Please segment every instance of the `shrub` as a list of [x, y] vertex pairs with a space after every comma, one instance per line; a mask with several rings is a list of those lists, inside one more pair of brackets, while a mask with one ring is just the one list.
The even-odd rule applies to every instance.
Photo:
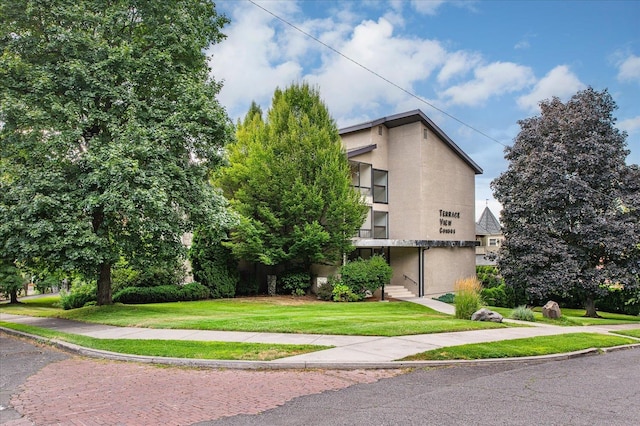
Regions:
[[115, 293], [124, 288], [131, 287], [152, 287], [162, 285], [178, 285], [184, 280], [185, 274], [183, 266], [177, 263], [170, 262], [162, 265], [146, 265], [135, 267], [130, 266], [126, 261], [122, 260], [112, 269], [112, 291]]
[[510, 316], [510, 318], [518, 320], [527, 321], [533, 322], [535, 319], [533, 311], [529, 308], [523, 305], [518, 307], [513, 310]]
[[130, 287], [122, 289], [113, 296], [113, 301], [117, 303], [135, 304], [156, 303], [184, 301], [201, 300], [209, 298], [209, 289], [201, 284], [197, 283], [190, 283], [183, 286], [175, 285], [166, 285], [151, 287]]
[[353, 293], [359, 295], [362, 300], [365, 296], [367, 291], [374, 292], [379, 288], [390, 282], [392, 274], [392, 269], [381, 255], [375, 255], [366, 260], [359, 259], [348, 263], [341, 267], [341, 275], [342, 283], [351, 289]]
[[60, 306], [65, 310], [80, 308], [86, 305], [97, 301], [97, 287], [96, 283], [88, 283], [76, 278], [72, 284], [70, 292], [60, 290]]
[[477, 278], [481, 283], [484, 288], [491, 288], [496, 287], [505, 282], [504, 280], [499, 274], [498, 268], [496, 266], [488, 265], [476, 265], [476, 274]]
[[231, 298], [236, 295], [239, 279], [239, 275], [237, 262], [232, 253], [232, 250], [224, 245], [217, 231], [206, 229], [199, 229], [194, 234], [192, 245], [189, 251], [189, 258], [191, 262], [194, 277], [196, 281], [201, 283], [210, 289], [210, 294], [212, 298]]
[[457, 280], [454, 287], [455, 291], [454, 303], [455, 307], [455, 317], [461, 319], [470, 319], [473, 313], [480, 309], [483, 304], [482, 298], [480, 294], [482, 289], [481, 283], [474, 277]]
[[447, 293], [445, 294], [433, 299], [443, 302], [451, 304], [454, 304], [455, 294], [451, 293]]
[[332, 276], [331, 275], [326, 283], [318, 287], [316, 291], [317, 298], [320, 300], [329, 301], [333, 300], [333, 294], [334, 284], [341, 282]]
[[292, 272], [282, 276], [278, 280], [278, 286], [280, 291], [289, 294], [300, 296], [305, 295], [307, 291], [311, 285], [311, 279], [310, 275], [306, 272]]
[[332, 293], [333, 301], [338, 302], [354, 302], [362, 300], [364, 296], [353, 292], [350, 287], [342, 283], [337, 283], [333, 287]]

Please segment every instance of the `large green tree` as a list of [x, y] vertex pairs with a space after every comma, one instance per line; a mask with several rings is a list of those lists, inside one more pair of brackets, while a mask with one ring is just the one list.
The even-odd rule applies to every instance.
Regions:
[[240, 223], [231, 234], [231, 245], [237, 257], [282, 269], [301, 268], [308, 271], [313, 263], [334, 263], [352, 248], [350, 239], [364, 220], [366, 209], [358, 193], [351, 188], [348, 161], [335, 123], [321, 99], [318, 90], [304, 83], [292, 85], [284, 90], [277, 89], [274, 94], [271, 107], [264, 118], [260, 109], [254, 104], [242, 123], [238, 124], [236, 141], [229, 146], [229, 166], [222, 170], [218, 180], [232, 206], [240, 215]]
[[508, 284], [514, 286], [518, 293], [531, 301], [539, 302], [550, 296], [569, 297], [583, 302], [588, 316], [597, 316], [595, 300], [606, 295], [610, 286], [624, 286], [628, 291], [637, 288], [638, 246], [640, 239], [638, 191], [638, 170], [636, 166], [626, 166], [626, 134], [616, 129], [613, 115], [616, 105], [607, 90], [600, 92], [589, 88], [579, 92], [565, 103], [556, 98], [540, 103], [541, 115], [519, 121], [521, 129], [512, 147], [507, 148], [505, 157], [509, 162], [508, 170], [492, 182], [495, 196], [503, 205], [502, 222], [506, 239], [498, 260], [501, 272]]
[[223, 216], [222, 198], [207, 181], [208, 173], [219, 164], [223, 145], [231, 136], [232, 124], [215, 98], [221, 86], [210, 78], [204, 49], [224, 38], [220, 30], [226, 22], [209, 0], [183, 0], [167, 2], [148, 0], [116, 0], [108, 2], [93, 0], [20, 1], [0, 0], [0, 16], [0, 251], [3, 258], [15, 259], [25, 264], [48, 264], [52, 269], [77, 270], [97, 279], [99, 304], [111, 303], [111, 266], [122, 257], [132, 266], [171, 259], [182, 253], [180, 237], [196, 223], [212, 226]]

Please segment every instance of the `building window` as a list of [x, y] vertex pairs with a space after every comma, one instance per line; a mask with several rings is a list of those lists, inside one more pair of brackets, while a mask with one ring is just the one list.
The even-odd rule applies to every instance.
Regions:
[[489, 241], [489, 246], [498, 246], [499, 244], [499, 240], [496, 238], [490, 238]]
[[372, 218], [373, 216], [372, 209], [370, 208], [364, 222], [358, 231], [358, 237], [361, 238], [372, 238]]
[[388, 212], [374, 211], [373, 214], [373, 223], [374, 239], [389, 239], [388, 226]]
[[388, 171], [373, 169], [373, 199], [374, 203], [388, 203]]
[[372, 176], [371, 174], [372, 168], [370, 164], [351, 161], [350, 163], [351, 177], [352, 186], [358, 190], [361, 194], [366, 195], [371, 195], [371, 182]]

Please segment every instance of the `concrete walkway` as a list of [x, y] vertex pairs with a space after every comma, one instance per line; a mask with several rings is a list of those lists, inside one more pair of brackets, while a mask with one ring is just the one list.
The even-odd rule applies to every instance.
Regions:
[[[528, 326], [495, 329], [390, 337], [242, 332], [122, 327], [85, 323], [62, 319], [21, 316], [0, 313], [0, 320], [41, 327], [63, 332], [98, 338], [123, 339], [141, 339], [215, 341], [290, 344], [304, 344], [334, 346], [334, 348], [270, 361], [230, 361], [179, 359], [126, 355], [83, 348], [63, 342], [53, 342], [60, 346], [84, 355], [116, 359], [175, 364], [233, 368], [395, 368], [424, 365], [438, 365], [451, 362], [407, 362], [395, 361], [411, 355], [433, 349], [472, 343], [476, 343], [579, 332], [607, 333], [618, 330], [640, 328], [640, 324], [622, 325], [565, 327], [534, 323], [522, 323]], [[454, 306], [428, 298], [412, 298], [404, 300], [424, 305], [441, 312], [454, 314]], [[518, 358], [519, 361], [547, 360], [551, 358], [566, 358], [577, 354], [562, 354], [553, 356], [526, 358]], [[505, 362], [505, 359], [472, 362]], [[0, 328], [5, 331], [12, 332], [8, 328]]]

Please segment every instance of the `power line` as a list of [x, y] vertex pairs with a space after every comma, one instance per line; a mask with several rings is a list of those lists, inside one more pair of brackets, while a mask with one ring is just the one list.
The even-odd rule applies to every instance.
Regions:
[[348, 56], [292, 23], [283, 18], [260, 5], [253, 0], [247, 0], [252, 4], [269, 14], [278, 20], [322, 45], [336, 54], [377, 77], [408, 95], [427, 105], [433, 109], [456, 121], [460, 124], [489, 139], [499, 144], [504, 147], [508, 147], [505, 144], [467, 123], [438, 107], [412, 92], [406, 89], [375, 71], [352, 58]]
[[[462, 125], [498, 144], [505, 148], [509, 148], [509, 146], [471, 125], [436, 106], [414, 93], [408, 90], [354, 59], [348, 56], [292, 23], [257, 3], [255, 0], [247, 0], [247, 1], [272, 16], [276, 19], [313, 40], [345, 59], [368, 72], [420, 102], [425, 104]], [[576, 183], [593, 192], [598, 193], [614, 200], [617, 199], [609, 194], [591, 187], [584, 182], [578, 181]], [[533, 160], [532, 162], [553, 173], [564, 176], [564, 172], [550, 168], [546, 164]]]

